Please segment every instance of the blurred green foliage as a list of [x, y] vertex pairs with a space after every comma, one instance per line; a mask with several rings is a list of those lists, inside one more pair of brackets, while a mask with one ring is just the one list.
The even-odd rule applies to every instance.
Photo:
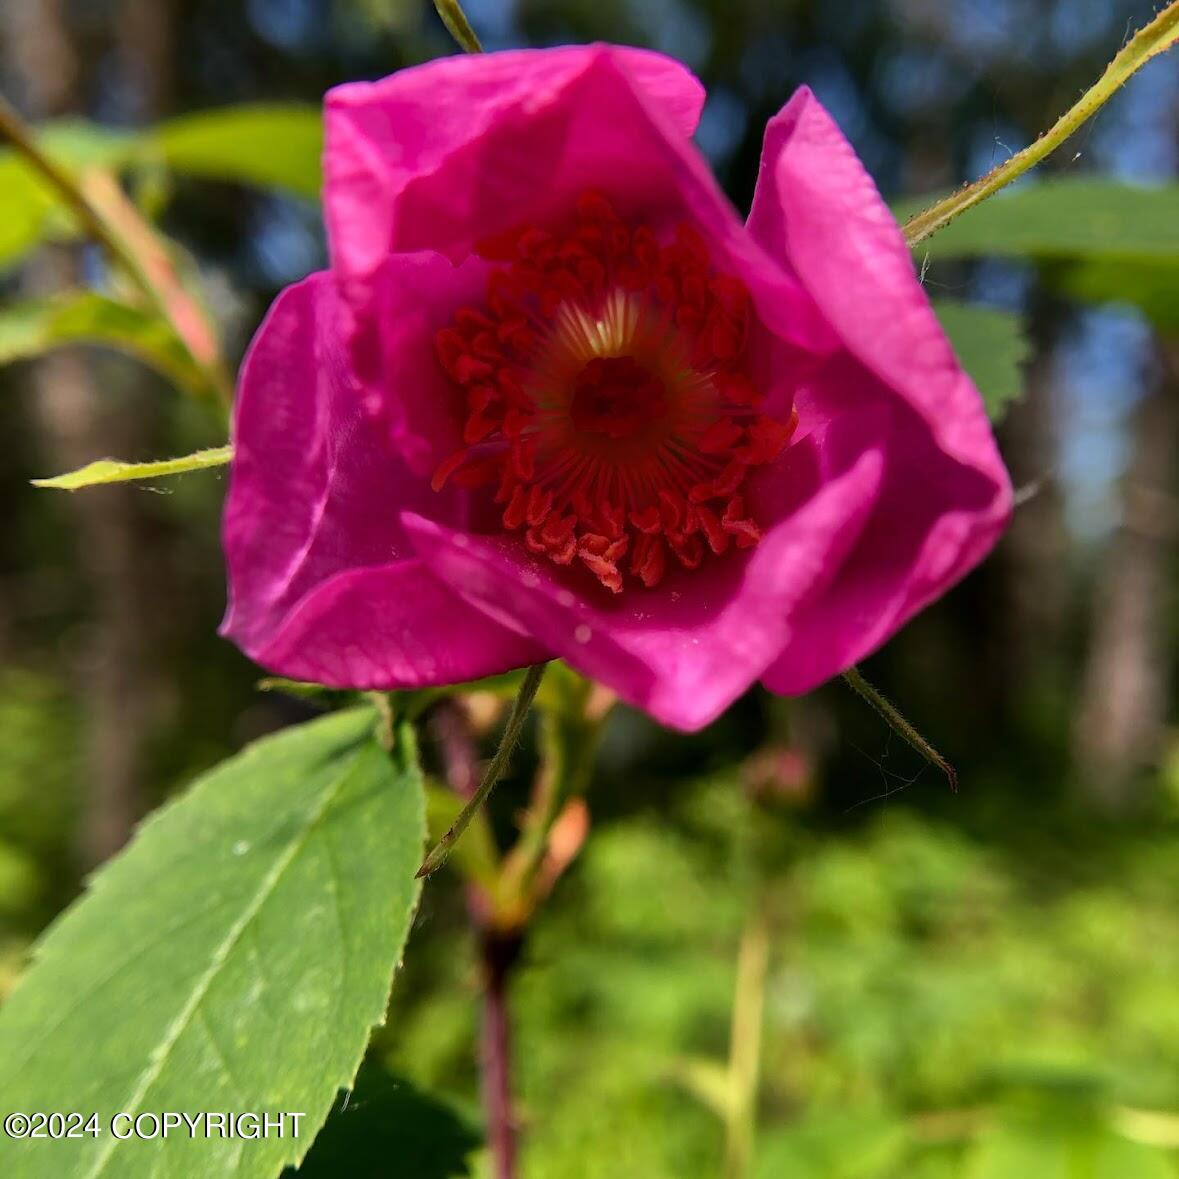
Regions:
[[78, 715], [70, 700], [51, 677], [20, 668], [0, 669], [0, 913], [0, 999], [16, 978], [25, 944], [65, 901], [76, 870], [73, 860], [73, 834], [77, 804], [75, 781], [81, 753], [75, 735]]
[[[1078, 855], [1029, 857], [1009, 840], [1009, 828], [966, 800], [950, 822], [890, 801], [848, 817], [841, 833], [814, 833], [803, 811], [750, 806], [742, 779], [732, 770], [680, 785], [664, 807], [642, 806], [597, 827], [537, 927], [513, 995], [527, 1175], [583, 1179], [627, 1174], [652, 1179], [720, 1174], [721, 1125], [683, 1083], [687, 1062], [726, 1056], [737, 944], [746, 913], [756, 899], [772, 927], [755, 1175], [809, 1179], [890, 1179], [898, 1175], [1024, 1179], [1059, 1175], [1114, 1179], [1179, 1175], [1179, 1003], [1179, 807], [1174, 798], [1148, 823], [1085, 830], [1044, 803], [1020, 818], [1048, 842], [1065, 826]], [[406, 956], [411, 965], [394, 998], [400, 1025], [379, 1042], [382, 1057], [421, 1086], [469, 1102], [476, 1096], [472, 1062], [474, 964], [464, 956], [457, 895], [430, 898]]]

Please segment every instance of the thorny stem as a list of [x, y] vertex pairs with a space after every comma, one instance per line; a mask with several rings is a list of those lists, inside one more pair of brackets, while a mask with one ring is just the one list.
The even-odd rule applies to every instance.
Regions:
[[952, 791], [956, 792], [958, 787], [957, 773], [953, 766], [938, 752], [882, 693], [866, 681], [857, 667], [853, 666], [842, 674], [846, 683], [879, 714], [894, 731], [932, 764], [939, 768], [947, 777]]
[[518, 740], [547, 665], [540, 663], [530, 667], [512, 708], [502, 740], [478, 787], [469, 799], [453, 824], [427, 856], [416, 875], [419, 879], [430, 875], [445, 863], [454, 845], [464, 832], [475, 814], [484, 803], [506, 768]]
[[1179, 42], [1179, 0], [1174, 0], [1132, 38], [1113, 59], [1098, 81], [1047, 131], [1033, 143], [979, 179], [947, 197], [910, 219], [902, 229], [909, 246], [916, 245], [947, 225], [956, 217], [1024, 174], [1054, 151], [1105, 104], [1141, 65]]
[[134, 250], [119, 231], [86, 194], [73, 176], [45, 153], [37, 144], [35, 134], [8, 100], [0, 95], [0, 139], [8, 141], [16, 153], [53, 189], [75, 216], [87, 235], [102, 246], [114, 264], [124, 272], [156, 313], [171, 326], [193, 362], [205, 376], [210, 386], [227, 405], [232, 398], [232, 389], [216, 366], [207, 364], [194, 354], [183, 331], [179, 329], [170, 312], [167, 301]]
[[483, 51], [482, 46], [457, 0], [434, 0], [436, 10], [448, 30], [460, 46], [468, 53], [478, 53]]

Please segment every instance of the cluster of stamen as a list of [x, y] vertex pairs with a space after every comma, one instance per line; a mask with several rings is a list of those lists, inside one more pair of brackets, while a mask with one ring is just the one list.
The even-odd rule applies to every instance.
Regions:
[[673, 563], [695, 570], [708, 555], [755, 546], [761, 535], [742, 492], [751, 469], [776, 459], [792, 435], [796, 418], [783, 422], [759, 412], [760, 393], [748, 378], [746, 354], [751, 312], [749, 294], [740, 281], [714, 271], [702, 238], [686, 224], [662, 243], [646, 225], [629, 225], [600, 194], [587, 193], [578, 201], [575, 220], [560, 233], [527, 226], [481, 244], [479, 254], [492, 263], [485, 306], [461, 309], [436, 336], [436, 357], [463, 397], [463, 446], [435, 470], [435, 489], [451, 479], [466, 486], [493, 485], [504, 528], [521, 533], [526, 547], [559, 565], [582, 564], [610, 591], [621, 592], [627, 573], [649, 588], [659, 584]]

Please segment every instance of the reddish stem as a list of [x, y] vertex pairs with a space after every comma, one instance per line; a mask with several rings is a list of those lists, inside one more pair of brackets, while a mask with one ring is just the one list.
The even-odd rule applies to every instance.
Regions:
[[512, 1110], [511, 1083], [511, 1034], [508, 1004], [508, 984], [510, 973], [520, 949], [520, 938], [488, 932], [482, 940], [484, 986], [480, 1060], [482, 1072], [483, 1100], [488, 1126], [488, 1139], [494, 1179], [516, 1179], [516, 1127]]
[[[493, 1179], [516, 1179], [516, 1127], [512, 1112], [511, 1085], [511, 1034], [508, 989], [510, 975], [523, 942], [520, 934], [498, 932], [487, 925], [490, 907], [483, 891], [472, 885], [465, 890], [469, 920], [479, 940], [483, 988], [479, 1064]], [[478, 752], [467, 714], [461, 702], [446, 699], [433, 712], [433, 731], [451, 788], [462, 797], [470, 798], [479, 781]]]

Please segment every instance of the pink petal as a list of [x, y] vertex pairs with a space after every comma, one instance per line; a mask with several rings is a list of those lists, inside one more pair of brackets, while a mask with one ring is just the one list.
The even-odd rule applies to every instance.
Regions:
[[785, 268], [798, 275], [846, 347], [894, 393], [924, 417], [939, 446], [950, 455], [985, 473], [995, 484], [996, 512], [1009, 509], [1011, 489], [978, 393], [961, 368], [921, 286], [899, 228], [849, 143], [809, 89], [802, 88], [767, 126], [760, 173], [748, 225], [749, 232]]
[[495, 623], [450, 592], [417, 560], [391, 565], [350, 570], [325, 581], [303, 599], [269, 641], [254, 654], [256, 662], [289, 677], [341, 688], [384, 689], [462, 683], [551, 658], [545, 648]]
[[[235, 452], [223, 525], [223, 540], [229, 575], [229, 605], [221, 632], [273, 671], [305, 678], [305, 657], [323, 661], [324, 641], [305, 631], [310, 618], [336, 643], [367, 650], [368, 668], [426, 669], [426, 660], [409, 658], [408, 651], [432, 650], [438, 675], [453, 667], [474, 668], [473, 675], [518, 666], [536, 660], [538, 648], [490, 623], [427, 576], [416, 561], [398, 517], [401, 510], [426, 507], [454, 521], [461, 516], [454, 498], [435, 494], [388, 446], [380, 419], [364, 412], [362, 389], [350, 368], [342, 337], [342, 310], [331, 276], [320, 273], [282, 292], [255, 339], [242, 369], [233, 431]], [[308, 655], [285, 632], [293, 625], [308, 645]], [[406, 636], [414, 628], [416, 648]], [[400, 679], [381, 686], [416, 682]]]
[[[536, 560], [512, 538], [472, 536], [408, 513], [404, 520], [424, 563], [457, 593], [507, 627], [526, 631], [570, 664], [669, 726], [690, 731], [709, 723], [757, 679], [794, 631], [794, 612], [818, 594], [839, 568], [874, 503], [882, 465], [879, 453], [849, 440], [847, 445], [832, 443], [831, 453], [852, 461], [841, 470], [828, 470], [814, 440], [792, 449], [767, 488], [792, 509], [749, 556], [670, 575], [657, 590], [628, 592], [613, 600], [587, 591], [585, 579], [566, 581], [550, 562]], [[833, 430], [860, 431], [862, 424], [850, 418]]]
[[852, 553], [824, 594], [809, 602], [789, 643], [763, 679], [776, 692], [803, 693], [876, 649], [917, 611], [947, 590], [988, 553], [1011, 515], [1011, 487], [977, 391], [962, 370], [929, 305], [897, 226], [846, 140], [810, 92], [803, 89], [769, 125], [749, 229], [762, 245], [803, 282], [848, 349], [844, 355], [831, 358], [808, 376], [795, 396], [802, 435], [848, 413], [863, 414], [889, 406], [887, 435], [880, 440], [886, 461], [880, 498]]
[[[499, 55], [440, 62], [454, 75], [455, 99], [447, 103], [422, 87], [428, 66], [359, 90], [347, 86], [329, 95], [326, 208], [334, 265], [348, 300], [360, 309], [368, 303], [371, 280], [390, 251], [437, 250], [460, 262], [480, 241], [523, 224], [560, 224], [585, 190], [602, 191], [625, 217], [649, 224], [658, 234], [686, 221], [697, 227], [708, 241], [718, 269], [741, 279], [752, 292], [761, 320], [779, 336], [827, 352], [835, 340], [805, 291], [752, 241], [696, 149], [633, 70], [631, 53], [607, 45], [504, 56], [523, 65], [517, 82]], [[408, 77], [412, 88], [403, 98], [401, 79]]]
[[[402, 205], [408, 190], [445, 172], [454, 159], [478, 153], [481, 141], [506, 123], [520, 123], [557, 104], [566, 88], [596, 60], [606, 55], [627, 75], [678, 136], [687, 139], [694, 132], [704, 100], [703, 86], [687, 69], [674, 60], [649, 51], [615, 46], [574, 46], [548, 50], [526, 50], [446, 58], [401, 71], [376, 83], [349, 83], [328, 92], [325, 202], [334, 265], [347, 277], [371, 274], [391, 248], [405, 248]], [[559, 160], [534, 158], [530, 171], [550, 173]], [[437, 248], [431, 242], [419, 241], [418, 247]]]
[[435, 356], [434, 340], [438, 330], [449, 325], [459, 307], [482, 305], [486, 295], [488, 265], [473, 257], [456, 266], [441, 254], [426, 252], [387, 255], [368, 286], [365, 306], [348, 309], [346, 332], [351, 365], [365, 388], [365, 405], [371, 415], [380, 419], [389, 438], [417, 474], [427, 477], [462, 444], [463, 396], [444, 373]]

